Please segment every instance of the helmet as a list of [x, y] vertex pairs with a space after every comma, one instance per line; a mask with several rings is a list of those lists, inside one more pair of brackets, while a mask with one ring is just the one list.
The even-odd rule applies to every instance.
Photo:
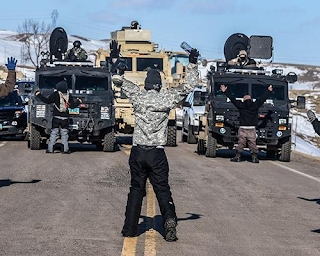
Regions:
[[76, 41], [74, 41], [73, 46], [77, 48], [78, 48], [83, 44], [78, 40]]
[[131, 29], [138, 29], [139, 23], [136, 21], [132, 21], [131, 24]]

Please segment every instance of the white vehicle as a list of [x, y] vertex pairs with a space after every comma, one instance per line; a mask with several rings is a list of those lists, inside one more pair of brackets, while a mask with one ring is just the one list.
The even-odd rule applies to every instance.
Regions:
[[197, 141], [194, 131], [198, 130], [200, 116], [204, 115], [205, 111], [206, 95], [206, 89], [204, 88], [195, 88], [193, 92], [188, 95], [186, 99], [183, 103], [183, 111], [182, 130], [181, 135], [182, 133], [182, 142], [187, 142], [190, 144], [195, 144]]
[[183, 113], [183, 109], [181, 107], [177, 107], [176, 110], [176, 119], [177, 129], [181, 129], [182, 127]]

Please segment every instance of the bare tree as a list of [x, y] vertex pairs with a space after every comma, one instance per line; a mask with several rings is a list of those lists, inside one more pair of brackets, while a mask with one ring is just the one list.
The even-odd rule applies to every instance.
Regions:
[[38, 67], [40, 62], [41, 52], [45, 52], [48, 51], [49, 42], [50, 34], [50, 25], [48, 25], [43, 22], [42, 23], [29, 19], [30, 20], [25, 20], [21, 26], [19, 26], [18, 31], [20, 35], [21, 39], [24, 43], [24, 46], [22, 50], [24, 52], [23, 55], [25, 58], [25, 62], [30, 60], [32, 64], [36, 67]]

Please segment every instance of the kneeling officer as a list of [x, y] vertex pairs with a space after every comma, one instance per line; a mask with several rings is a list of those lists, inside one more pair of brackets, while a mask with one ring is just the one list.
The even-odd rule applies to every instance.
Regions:
[[177, 221], [174, 203], [168, 182], [169, 167], [164, 148], [167, 142], [167, 132], [169, 111], [173, 108], [181, 101], [197, 86], [198, 76], [197, 59], [200, 53], [194, 48], [190, 54], [189, 59], [190, 63], [187, 69], [187, 74], [183, 84], [175, 88], [167, 90], [161, 90], [162, 83], [160, 74], [158, 70], [154, 69], [149, 70], [146, 77], [144, 89], [118, 75], [113, 76], [114, 85], [121, 86], [122, 90], [132, 103], [135, 114], [135, 125], [133, 137], [133, 145], [129, 161], [131, 176], [131, 185], [127, 203], [124, 226], [122, 230], [123, 236], [130, 237], [136, 236], [138, 231], [138, 223], [140, 215], [143, 197], [146, 195], [146, 182], [148, 177], [153, 186], [159, 205], [163, 220], [165, 231], [165, 239], [168, 241], [177, 241], [176, 231]]

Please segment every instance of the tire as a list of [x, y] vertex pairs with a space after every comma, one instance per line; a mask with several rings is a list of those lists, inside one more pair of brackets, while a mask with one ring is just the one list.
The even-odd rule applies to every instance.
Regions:
[[41, 146], [41, 137], [40, 132], [37, 128], [36, 126], [32, 125], [31, 126], [29, 142], [30, 140], [30, 149], [33, 150], [40, 150]]
[[206, 150], [205, 155], [206, 157], [210, 157], [212, 158], [216, 157], [216, 153], [217, 141], [209, 132], [206, 143]]
[[204, 155], [206, 150], [205, 147], [205, 141], [203, 139], [199, 139], [197, 145], [197, 154], [202, 155]]
[[104, 135], [104, 139], [102, 145], [103, 146], [102, 149], [104, 152], [114, 152], [115, 150], [115, 136], [113, 128], [112, 130]]
[[279, 160], [283, 162], [290, 162], [291, 158], [291, 139], [288, 140], [288, 141], [283, 144], [282, 143], [281, 150], [281, 154]]
[[169, 125], [168, 127], [167, 142], [167, 146], [171, 146], [173, 147], [177, 145], [176, 142], [177, 126], [175, 125]]
[[193, 133], [193, 127], [192, 125], [188, 125], [188, 130], [187, 143], [190, 144], [196, 144], [197, 142], [197, 140], [194, 134]]

